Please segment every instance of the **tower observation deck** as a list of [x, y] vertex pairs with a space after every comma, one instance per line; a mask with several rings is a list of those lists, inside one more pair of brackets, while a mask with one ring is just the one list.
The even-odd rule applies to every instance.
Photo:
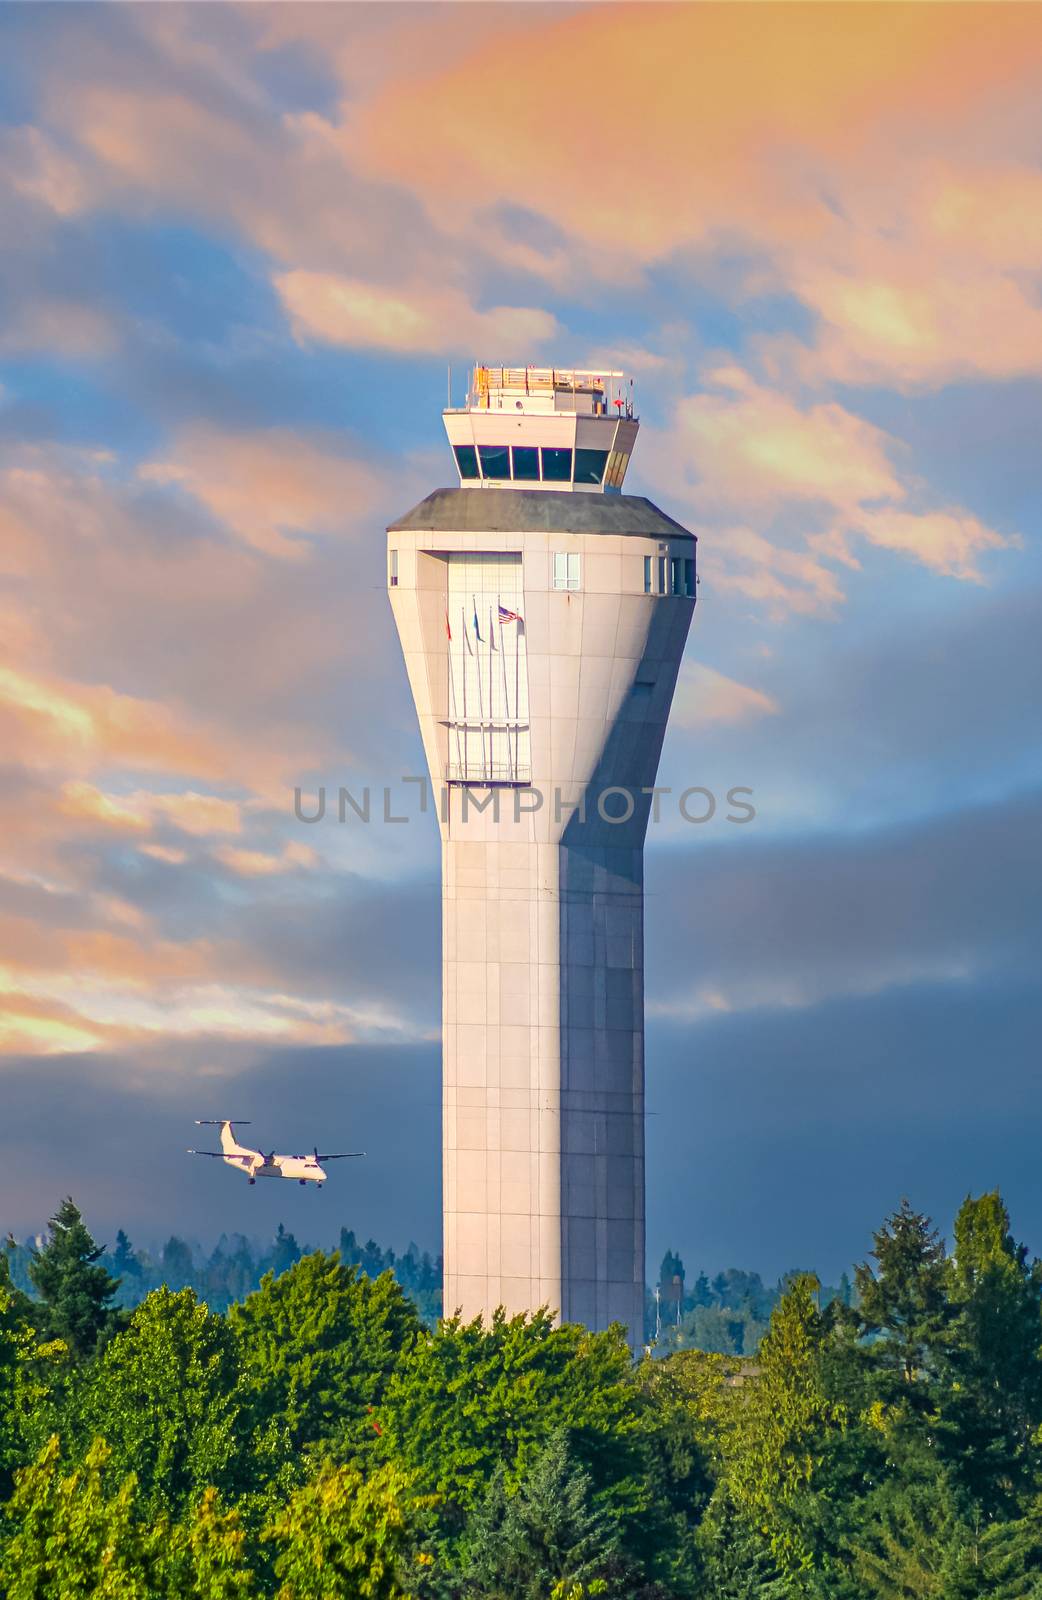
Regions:
[[621, 1320], [636, 1347], [642, 1336], [644, 1281], [643, 847], [666, 722], [695, 605], [695, 537], [645, 498], [620, 492], [638, 432], [631, 381], [617, 371], [475, 367], [465, 405], [442, 413], [460, 486], [436, 490], [388, 529], [388, 587], [439, 807], [443, 888], [443, 1164], [445, 1308], [468, 1316], [541, 1307], [596, 1328]]

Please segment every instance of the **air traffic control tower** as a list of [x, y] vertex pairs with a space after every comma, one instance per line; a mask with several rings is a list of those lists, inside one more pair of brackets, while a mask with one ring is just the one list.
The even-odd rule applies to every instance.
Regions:
[[549, 1308], [596, 1330], [620, 1320], [640, 1346], [644, 1303], [644, 1191], [643, 848], [666, 723], [695, 602], [695, 538], [647, 499], [621, 493], [638, 430], [631, 384], [621, 373], [477, 367], [465, 405], [443, 412], [460, 486], [436, 490], [388, 529], [389, 591], [430, 769], [442, 836], [444, 1306], [465, 1316]]

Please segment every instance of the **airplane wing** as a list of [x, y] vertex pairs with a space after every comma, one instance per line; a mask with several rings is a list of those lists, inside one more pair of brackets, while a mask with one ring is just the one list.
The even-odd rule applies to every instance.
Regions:
[[336, 1159], [345, 1159], [365, 1156], [366, 1152], [347, 1152], [349, 1153], [329, 1154], [321, 1154], [316, 1157], [320, 1163]]
[[189, 1149], [186, 1153], [194, 1155], [211, 1157], [224, 1159], [224, 1152], [212, 1152]]

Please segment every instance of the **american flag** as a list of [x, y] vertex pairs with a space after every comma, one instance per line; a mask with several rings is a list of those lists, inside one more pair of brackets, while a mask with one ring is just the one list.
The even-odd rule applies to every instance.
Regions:
[[500, 604], [498, 608], [499, 619], [501, 623], [520, 622], [521, 618], [518, 614]]

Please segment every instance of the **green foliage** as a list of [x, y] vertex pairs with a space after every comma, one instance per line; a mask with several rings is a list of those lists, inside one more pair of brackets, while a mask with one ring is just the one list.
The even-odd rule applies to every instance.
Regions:
[[62, 1339], [76, 1357], [86, 1357], [94, 1351], [103, 1335], [112, 1329], [114, 1319], [109, 1305], [119, 1285], [104, 1266], [98, 1264], [102, 1251], [90, 1234], [73, 1199], [66, 1197], [50, 1220], [48, 1238], [42, 1249], [33, 1251], [28, 1274], [44, 1305], [43, 1324], [51, 1338]]
[[947, 1292], [949, 1275], [944, 1245], [928, 1218], [914, 1211], [905, 1199], [874, 1236], [875, 1273], [866, 1263], [857, 1267], [855, 1275], [861, 1321], [865, 1331], [886, 1336], [879, 1348], [885, 1364], [898, 1374], [906, 1386], [903, 1398], [910, 1403], [929, 1401], [929, 1382], [934, 1373], [936, 1349], [943, 1339], [950, 1316]]
[[[197, 1302], [191, 1290], [160, 1290], [153, 1291], [134, 1312], [126, 1329], [114, 1338], [73, 1391], [67, 1409], [66, 1428], [74, 1448], [85, 1449], [95, 1435], [106, 1438], [115, 1472], [136, 1474], [141, 1502], [147, 1514], [178, 1513], [209, 1485], [231, 1494], [243, 1486], [247, 1474], [240, 1420], [242, 1405], [234, 1338], [225, 1321]], [[248, 1471], [255, 1476], [260, 1463], [252, 1457]]]
[[477, 1600], [542, 1600], [555, 1586], [562, 1585], [567, 1593], [600, 1582], [599, 1593], [619, 1594], [608, 1579], [619, 1557], [619, 1531], [610, 1515], [594, 1505], [590, 1476], [571, 1458], [566, 1432], [555, 1433], [531, 1470], [511, 1497], [506, 1492], [502, 1467], [495, 1471], [484, 1500], [468, 1524], [466, 1543], [465, 1593]]
[[228, 1323], [236, 1339], [244, 1386], [256, 1427], [275, 1419], [294, 1449], [331, 1447], [342, 1459], [369, 1450], [375, 1438], [374, 1411], [403, 1352], [413, 1341], [419, 1326], [415, 1311], [389, 1273], [373, 1280], [342, 1264], [337, 1254], [314, 1253], [298, 1261], [278, 1278], [267, 1274], [259, 1291], [228, 1312]]
[[62, 1468], [57, 1436], [49, 1441], [35, 1462], [19, 1474], [15, 1492], [5, 1511], [10, 1534], [0, 1564], [0, 1585], [6, 1600], [182, 1600], [248, 1600], [256, 1593], [237, 1511], [222, 1511], [215, 1490], [208, 1489], [183, 1525], [143, 1516], [133, 1472], [120, 1479], [105, 1441], [95, 1439], [79, 1466], [65, 1473]]
[[[1042, 1268], [1015, 1239], [1000, 1195], [969, 1196], [956, 1217], [951, 1256], [928, 1220], [904, 1202], [875, 1235], [873, 1261], [833, 1293], [799, 1273], [767, 1291], [754, 1273], [699, 1274], [685, 1301], [681, 1336], [709, 1343], [726, 1319], [735, 1319], [734, 1352], [771, 1310], [757, 1358], [681, 1347], [634, 1366], [620, 1329], [595, 1334], [536, 1315], [424, 1326], [377, 1246], [342, 1236], [355, 1261], [301, 1250], [285, 1229], [275, 1236], [262, 1285], [223, 1316], [186, 1289], [161, 1288], [114, 1315], [112, 1266], [137, 1297], [161, 1270], [214, 1283], [215, 1297], [247, 1293], [258, 1259], [243, 1240], [226, 1239], [205, 1263], [174, 1239], [154, 1263], [121, 1232], [104, 1262], [71, 1201], [63, 1203], [39, 1252], [0, 1251], [0, 1589], [7, 1600], [351, 1600], [588, 1600], [1042, 1600]], [[412, 1250], [394, 1266], [429, 1284], [434, 1267]]]
[[427, 1552], [415, 1553], [414, 1538], [430, 1501], [416, 1495], [411, 1478], [395, 1466], [383, 1466], [366, 1477], [353, 1468], [325, 1462], [311, 1481], [294, 1492], [284, 1510], [275, 1517], [263, 1536], [279, 1549], [273, 1568], [280, 1582], [277, 1600], [397, 1600], [410, 1594], [412, 1574], [407, 1566], [423, 1567]]
[[575, 1325], [554, 1326], [547, 1312], [507, 1317], [501, 1308], [489, 1323], [445, 1320], [433, 1331], [422, 1331], [394, 1370], [378, 1413], [378, 1454], [404, 1463], [428, 1492], [442, 1496], [450, 1508], [466, 1514], [477, 1504], [497, 1467], [502, 1467], [508, 1493], [525, 1477], [552, 1434], [566, 1427], [598, 1490], [614, 1486], [623, 1501], [634, 1498], [628, 1478], [640, 1461], [635, 1440], [639, 1414], [630, 1375], [630, 1356], [620, 1327], [594, 1335]]
[[822, 1490], [821, 1467], [827, 1442], [846, 1425], [846, 1408], [828, 1398], [822, 1383], [820, 1356], [827, 1329], [813, 1299], [819, 1285], [814, 1277], [799, 1276], [775, 1309], [759, 1354], [759, 1371], [733, 1392], [732, 1435], [728, 1445], [727, 1484], [739, 1513], [768, 1536], [774, 1556], [784, 1571], [794, 1575], [814, 1566], [815, 1554], [803, 1508], [809, 1496]]

